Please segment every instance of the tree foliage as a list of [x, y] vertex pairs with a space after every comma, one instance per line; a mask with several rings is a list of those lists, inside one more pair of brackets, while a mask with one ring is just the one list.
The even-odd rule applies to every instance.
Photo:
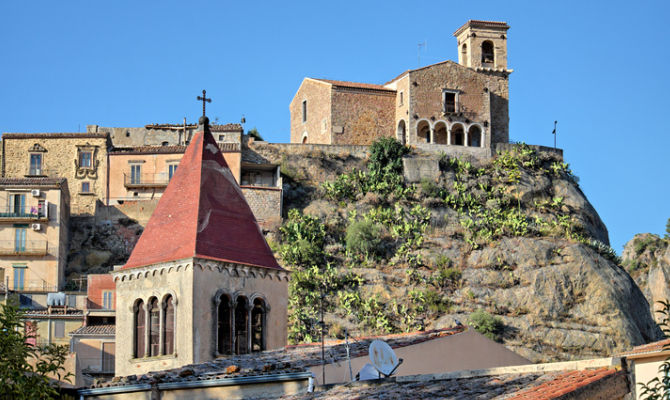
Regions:
[[36, 346], [26, 342], [35, 332], [26, 332], [21, 310], [14, 304], [0, 304], [0, 392], [4, 397], [17, 400], [26, 399], [53, 399], [60, 398], [57, 383], [49, 377], [53, 377], [59, 380], [69, 380], [70, 373], [65, 374], [64, 364], [68, 353], [66, 346], [58, 346], [53, 344], [45, 346]]

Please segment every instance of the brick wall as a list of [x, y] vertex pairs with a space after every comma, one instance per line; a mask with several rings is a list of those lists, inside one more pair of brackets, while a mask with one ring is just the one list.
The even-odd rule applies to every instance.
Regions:
[[[331, 144], [331, 137], [330, 133], [332, 128], [331, 123], [331, 85], [327, 83], [314, 80], [306, 77], [293, 99], [290, 105], [291, 133], [291, 143], [302, 143], [304, 133], [307, 133], [307, 143]], [[302, 104], [306, 99], [307, 103], [307, 120], [303, 123]]]
[[281, 224], [282, 198], [282, 189], [278, 188], [270, 188], [247, 186], [242, 186], [241, 188], [247, 202], [260, 226], [265, 229], [269, 229], [274, 226]]
[[370, 145], [376, 138], [386, 136], [395, 136], [395, 111], [396, 93], [391, 91], [368, 90], [339, 87], [333, 90], [332, 99], [332, 123], [333, 127], [332, 144]]

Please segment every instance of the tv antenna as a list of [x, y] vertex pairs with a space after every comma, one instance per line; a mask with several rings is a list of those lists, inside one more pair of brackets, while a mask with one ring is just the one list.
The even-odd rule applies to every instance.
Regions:
[[554, 128], [552, 132], [552, 133], [554, 136], [554, 149], [556, 149], [556, 145], [557, 127], [557, 122], [555, 119], [554, 124]]
[[425, 48], [423, 49], [427, 50], [427, 41], [424, 40], [424, 41], [417, 44], [418, 66], [419, 67], [421, 66], [420, 57], [420, 53], [422, 48]]

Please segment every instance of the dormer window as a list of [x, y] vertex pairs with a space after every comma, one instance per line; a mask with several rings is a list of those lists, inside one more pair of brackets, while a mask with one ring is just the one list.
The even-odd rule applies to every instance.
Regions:
[[444, 113], [454, 113], [458, 112], [458, 91], [452, 90], [443, 90], [443, 107]]

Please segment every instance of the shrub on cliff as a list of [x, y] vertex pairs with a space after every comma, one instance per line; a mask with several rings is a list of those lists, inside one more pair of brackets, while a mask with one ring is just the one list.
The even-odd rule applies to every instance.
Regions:
[[470, 314], [469, 318], [470, 324], [475, 330], [492, 340], [500, 342], [502, 339], [502, 334], [504, 327], [503, 321], [498, 317], [493, 316], [484, 310], [480, 309]]
[[381, 239], [380, 237], [381, 229], [380, 225], [368, 220], [361, 220], [353, 222], [348, 226], [345, 239], [347, 252], [353, 255], [357, 255], [366, 257], [378, 255], [381, 251]]

